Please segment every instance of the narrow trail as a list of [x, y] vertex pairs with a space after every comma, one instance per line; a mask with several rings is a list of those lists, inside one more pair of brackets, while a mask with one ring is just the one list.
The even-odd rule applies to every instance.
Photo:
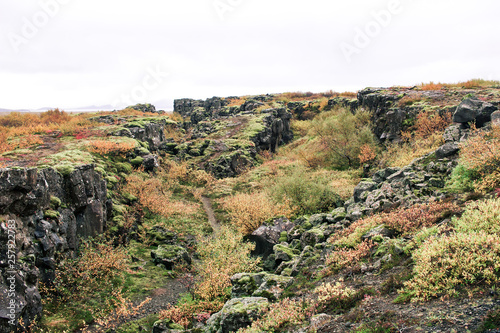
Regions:
[[[151, 291], [151, 294], [147, 297], [143, 297], [140, 299], [133, 302], [133, 307], [138, 305], [147, 298], [151, 300], [145, 304], [137, 313], [113, 319], [113, 316], [110, 317], [109, 327], [106, 329], [118, 328], [124, 324], [141, 319], [149, 315], [158, 313], [162, 310], [168, 309], [171, 305], [175, 305], [180, 297], [180, 295], [187, 292], [186, 286], [182, 283], [180, 279], [173, 279], [175, 280], [170, 280], [164, 285]], [[102, 332], [103, 328], [94, 323], [85, 329], [73, 331], [76, 333], [93, 333]]]
[[201, 198], [202, 204], [203, 202], [204, 209], [207, 214], [209, 222], [213, 229], [215, 233], [216, 232], [220, 229], [220, 225], [216, 219], [215, 216], [210, 199], [206, 196], [202, 196]]

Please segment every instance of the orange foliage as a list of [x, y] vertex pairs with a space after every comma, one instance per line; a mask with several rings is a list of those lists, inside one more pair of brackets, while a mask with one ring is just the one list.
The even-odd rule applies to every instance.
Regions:
[[452, 122], [452, 118], [451, 113], [446, 113], [440, 116], [436, 111], [425, 110], [417, 115], [417, 118], [414, 126], [415, 134], [417, 138], [426, 138], [438, 132], [444, 131]]
[[423, 83], [419, 85], [419, 87], [420, 89], [425, 91], [436, 90], [440, 90], [444, 88], [445, 86], [444, 84], [440, 83], [435, 83], [431, 81], [430, 83]]
[[483, 192], [500, 186], [500, 127], [494, 126], [490, 132], [480, 131], [475, 131], [473, 136], [468, 139], [465, 143], [461, 145], [460, 158], [460, 164], [463, 164], [467, 169], [472, 170], [478, 173], [479, 179], [474, 181], [474, 187], [479, 191]]
[[341, 269], [354, 267], [355, 265], [359, 265], [359, 261], [369, 255], [371, 250], [374, 246], [373, 241], [364, 241], [352, 249], [341, 249], [335, 250], [328, 255], [326, 259], [326, 263], [332, 271], [337, 271]]
[[122, 141], [118, 142], [109, 140], [91, 140], [88, 144], [87, 150], [90, 152], [95, 153], [102, 155], [121, 155], [126, 153], [134, 149], [136, 145], [133, 141]]
[[225, 198], [222, 202], [223, 208], [228, 211], [229, 216], [231, 220], [243, 234], [249, 234], [262, 225], [262, 223], [271, 218], [281, 216], [289, 216], [293, 214], [293, 209], [289, 201], [285, 200], [283, 204], [275, 203], [265, 192], [260, 192], [256, 193], [246, 194], [244, 193], [238, 194]]
[[124, 189], [127, 192], [137, 197], [142, 206], [147, 208], [152, 212], [168, 218], [176, 214], [195, 214], [199, 208], [199, 204], [189, 203], [182, 201], [173, 200], [169, 184], [158, 178], [145, 178], [148, 176], [135, 174], [129, 176], [126, 180], [127, 184]]
[[371, 145], [365, 144], [360, 147], [360, 153], [358, 157], [360, 161], [361, 165], [362, 164], [373, 161], [376, 157], [376, 152], [374, 148]]
[[91, 127], [92, 123], [86, 119], [88, 115], [78, 115], [72, 116], [63, 111], [56, 109], [39, 114], [14, 112], [0, 117], [0, 153], [12, 150], [18, 148], [25, 148], [35, 144], [42, 143], [40, 138], [35, 138], [35, 134], [45, 134], [57, 131], [62, 135], [70, 135]]

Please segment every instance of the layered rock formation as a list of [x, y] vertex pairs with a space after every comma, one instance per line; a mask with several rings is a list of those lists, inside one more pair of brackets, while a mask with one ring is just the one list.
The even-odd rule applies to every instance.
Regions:
[[[9, 332], [14, 328], [9, 323], [9, 311], [6, 307], [12, 299], [15, 304], [15, 323], [19, 318], [26, 327], [36, 318], [40, 318], [42, 307], [38, 286], [39, 282], [48, 282], [52, 279], [58, 258], [70, 254], [78, 248], [80, 238], [96, 236], [106, 230], [106, 223], [111, 216], [112, 203], [107, 197], [106, 181], [95, 171], [93, 165], [82, 165], [63, 175], [52, 169], [0, 169], [0, 218], [2, 225], [0, 232], [0, 267], [2, 278], [0, 282], [0, 332]], [[15, 232], [15, 263], [9, 262], [8, 240], [11, 233]], [[8, 221], [15, 221], [15, 227], [10, 229], [7, 226]], [[16, 287], [14, 295], [8, 295], [12, 284]], [[15, 284], [7, 279], [14, 276]]]

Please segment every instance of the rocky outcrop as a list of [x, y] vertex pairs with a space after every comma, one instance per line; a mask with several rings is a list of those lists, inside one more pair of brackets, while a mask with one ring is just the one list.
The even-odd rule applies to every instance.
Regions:
[[[373, 131], [376, 137], [382, 142], [400, 141], [401, 137], [401, 131], [405, 129], [414, 122], [417, 116], [424, 108], [423, 106], [407, 105], [403, 103], [400, 105], [399, 101], [406, 97], [422, 100], [426, 98], [435, 99], [444, 99], [444, 92], [438, 91], [415, 91], [412, 89], [401, 90], [403, 91], [390, 90], [383, 88], [368, 88], [358, 92], [358, 106], [364, 108], [372, 113]], [[440, 115], [451, 114], [455, 111], [455, 107], [444, 107], [439, 110]]]
[[264, 126], [263, 130], [255, 134], [251, 139], [255, 144], [258, 151], [264, 150], [268, 150], [272, 152], [276, 152], [279, 145], [285, 144], [289, 142], [293, 139], [293, 132], [291, 131], [290, 122], [292, 115], [284, 108], [279, 108], [277, 109], [273, 109], [263, 110], [262, 112], [268, 114], [263, 119]]
[[249, 297], [247, 298], [237, 298], [229, 300], [224, 306], [221, 311], [211, 316], [207, 322], [207, 325], [204, 332], [209, 333], [225, 333], [236, 332], [238, 329], [246, 327], [261, 316], [268, 309], [269, 303], [268, 299], [261, 297]]
[[204, 100], [184, 99], [180, 99], [174, 100], [174, 112], [178, 112], [184, 118], [192, 116], [193, 112], [196, 110], [200, 113], [200, 109], [204, 112], [211, 115], [229, 104], [228, 100], [217, 97], [214, 97]]
[[292, 284], [294, 278], [272, 274], [265, 272], [259, 273], [239, 273], [232, 276], [231, 279], [232, 288], [231, 295], [232, 298], [247, 297], [264, 297], [272, 301], [278, 300], [286, 288]]
[[[52, 169], [0, 169], [0, 218], [2, 225], [0, 232], [0, 268], [2, 275], [0, 282], [0, 332], [9, 332], [13, 327], [9, 325], [7, 316], [8, 292], [12, 284], [15, 288], [16, 322], [21, 317], [26, 327], [36, 318], [40, 317], [42, 308], [38, 286], [39, 281], [49, 282], [53, 276], [58, 257], [78, 248], [80, 238], [96, 236], [104, 231], [111, 214], [112, 203], [107, 198], [106, 181], [95, 171], [93, 165], [83, 165], [63, 175]], [[10, 230], [15, 232], [15, 265], [10, 267], [8, 247], [7, 248]], [[6, 226], [10, 220], [16, 226], [13, 230]], [[14, 285], [7, 279], [12, 276], [16, 279]]]
[[453, 122], [458, 123], [466, 124], [470, 122], [475, 122], [477, 128], [483, 127], [485, 123], [490, 122], [492, 113], [493, 113], [499, 109], [491, 103], [485, 102], [475, 98], [468, 98], [461, 102], [456, 109], [453, 115]]

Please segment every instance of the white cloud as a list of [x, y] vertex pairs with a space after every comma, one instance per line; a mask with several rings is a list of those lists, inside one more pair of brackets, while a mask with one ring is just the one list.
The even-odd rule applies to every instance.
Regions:
[[[182, 97], [204, 97], [300, 90], [356, 89], [371, 85], [413, 84], [423, 81], [454, 81], [477, 77], [500, 79], [497, 61], [500, 51], [497, 36], [500, 26], [497, 16], [500, 9], [500, 3], [492, 0], [468, 1], [400, 0], [401, 13], [391, 16], [390, 23], [371, 37], [369, 45], [364, 47], [347, 62], [339, 46], [341, 42], [352, 43], [358, 29], [364, 29], [375, 20], [373, 13], [387, 10], [393, 0], [311, 1], [275, 0], [219, 0], [230, 6], [222, 18], [214, 6], [215, 0], [172, 1], [168, 0], [105, 0], [62, 0], [16, 1], [2, 1], [0, 5], [0, 107], [17, 108], [51, 106], [65, 107], [96, 104], [111, 104], [116, 98], [139, 84], [150, 66], [161, 66], [171, 73], [162, 85], [148, 95], [152, 102]], [[56, 1], [61, 4], [47, 23], [40, 27], [16, 53], [9, 40], [9, 33], [21, 36], [27, 20], [32, 23], [47, 4], [52, 4]]]

